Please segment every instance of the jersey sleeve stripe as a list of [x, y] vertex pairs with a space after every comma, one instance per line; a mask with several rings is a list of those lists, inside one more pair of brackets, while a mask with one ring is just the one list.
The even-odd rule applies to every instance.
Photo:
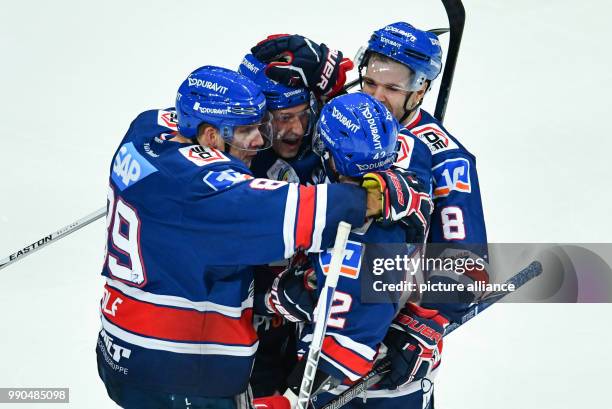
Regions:
[[295, 253], [294, 236], [296, 216], [298, 199], [298, 184], [289, 184], [287, 197], [285, 207], [283, 227], [283, 236], [285, 248], [284, 258], [289, 258]]
[[322, 352], [330, 363], [334, 362], [338, 365], [333, 365], [340, 369], [352, 380], [363, 376], [371, 370], [373, 363], [373, 361], [364, 358], [353, 351], [340, 345], [332, 336], [326, 336], [323, 343]]
[[312, 243], [311, 247], [308, 250], [308, 252], [317, 252], [321, 251], [321, 238], [326, 224], [327, 202], [327, 185], [320, 185], [316, 187], [316, 202], [315, 219]]
[[106, 285], [106, 290], [110, 293], [106, 302], [102, 307], [102, 313], [108, 321], [130, 332], [144, 336], [173, 341], [214, 343], [227, 344], [243, 346], [251, 345], [258, 340], [251, 324], [252, 320], [252, 308], [245, 309], [240, 318], [232, 318], [212, 312], [204, 312], [160, 306], [131, 298]]
[[311, 245], [314, 226], [315, 207], [316, 195], [316, 186], [299, 186], [299, 194], [297, 218], [295, 233], [295, 245], [296, 249], [308, 249]]

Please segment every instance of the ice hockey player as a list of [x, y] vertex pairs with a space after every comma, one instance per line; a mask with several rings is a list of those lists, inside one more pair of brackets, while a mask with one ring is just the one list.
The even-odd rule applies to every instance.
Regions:
[[[266, 100], [267, 109], [271, 116], [272, 128], [272, 148], [259, 151], [251, 163], [250, 169], [254, 176], [283, 181], [304, 183], [308, 181], [314, 167], [319, 164], [319, 157], [311, 151], [311, 132], [314, 127], [315, 115], [314, 108], [311, 104], [311, 91], [302, 87], [289, 87], [272, 80], [265, 75], [265, 64], [259, 62], [252, 54], [247, 54], [240, 65], [238, 71], [255, 82], [261, 88]], [[283, 260], [264, 266], [255, 266], [254, 271], [255, 294], [254, 323], [259, 339], [259, 343], [250, 382], [254, 397], [267, 396], [286, 389], [286, 379], [296, 362], [296, 325], [277, 315], [258, 314], [258, 305], [263, 305], [263, 298], [270, 287], [276, 275], [287, 267], [287, 261]]]
[[291, 182], [304, 182], [309, 179], [313, 168], [319, 163], [318, 158], [311, 150], [311, 132], [316, 120], [316, 103], [309, 90], [303, 87], [290, 87], [272, 80], [265, 75], [265, 65], [259, 61], [251, 54], [247, 54], [240, 65], [238, 71], [259, 85], [266, 98], [268, 110], [272, 117], [273, 132], [272, 139], [272, 149], [260, 151], [254, 159], [250, 168], [255, 177], [260, 177]]
[[[390, 259], [412, 253], [411, 246], [406, 243], [405, 231], [398, 225], [384, 227], [378, 224], [370, 224], [352, 231], [349, 241], [320, 358], [315, 389], [319, 389], [330, 383], [337, 384], [343, 380], [356, 381], [370, 370], [385, 336], [396, 315], [405, 303], [407, 294], [379, 294], [377, 300], [372, 293], [372, 259]], [[332, 180], [360, 182], [362, 178], [384, 177], [387, 183], [393, 183], [393, 177], [380, 171], [387, 169], [395, 162], [397, 133], [399, 125], [388, 110], [378, 101], [362, 92], [336, 97], [323, 107], [316, 131], [314, 144], [321, 155]], [[311, 321], [314, 301], [302, 290], [303, 286], [294, 284], [297, 280], [310, 281], [314, 269], [318, 291], [324, 281], [331, 255], [327, 252], [310, 257], [311, 266], [293, 266], [277, 278], [270, 293], [270, 307], [291, 321]], [[431, 348], [429, 344], [414, 337], [411, 343], [416, 358], [410, 367], [402, 368], [420, 378], [424, 377], [439, 358], [438, 343]], [[401, 311], [400, 316], [436, 329], [440, 333], [448, 322], [435, 312], [411, 305]], [[425, 231], [432, 203], [425, 195], [413, 203], [414, 221], [421, 220], [420, 227]], [[288, 380], [289, 389], [285, 394], [293, 404], [298, 392], [304, 366], [299, 364]], [[288, 401], [278, 397], [260, 399], [256, 402], [276, 408], [288, 407]], [[336, 396], [332, 393], [324, 392], [317, 396], [315, 406], [320, 407]], [[422, 403], [413, 396], [411, 400], [393, 403], [412, 404]], [[407, 272], [399, 270], [385, 272], [403, 277]], [[376, 177], [368, 173], [369, 169], [379, 171]], [[378, 394], [393, 394], [388, 390], [378, 390]], [[333, 389], [334, 393], [340, 393], [344, 387]], [[311, 335], [307, 334], [303, 339], [308, 340]], [[418, 184], [415, 178], [411, 183]]]
[[290, 256], [297, 250], [319, 251], [328, 247], [333, 241], [337, 224], [342, 220], [358, 225], [363, 223], [366, 216], [380, 216], [387, 223], [397, 214], [406, 214], [408, 209], [401, 206], [393, 186], [360, 187], [347, 184], [307, 186], [251, 177], [248, 165], [257, 151], [269, 145], [269, 120], [266, 116], [265, 97], [253, 82], [236, 72], [206, 65], [196, 70], [181, 84], [177, 94], [175, 121], [173, 110], [154, 110], [143, 112], [134, 120], [114, 155], [110, 170], [107, 221], [108, 237], [102, 274], [106, 279], [100, 312], [102, 324], [97, 343], [98, 372], [111, 398], [124, 408], [241, 408], [250, 406], [248, 382], [257, 340], [252, 324], [252, 265], [267, 263]]

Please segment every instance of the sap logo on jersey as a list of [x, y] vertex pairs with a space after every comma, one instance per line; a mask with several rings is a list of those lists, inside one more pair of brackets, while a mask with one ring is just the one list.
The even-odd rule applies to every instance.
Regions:
[[214, 148], [210, 147], [205, 147], [198, 145], [193, 145], [185, 147], [179, 149], [179, 152], [187, 159], [193, 163], [198, 166], [205, 166], [213, 163], [220, 162], [228, 162], [231, 160], [218, 150]]
[[130, 186], [150, 175], [158, 170], [152, 165], [139, 153], [131, 142], [121, 146], [114, 159], [113, 170], [111, 176], [112, 180], [117, 186], [122, 191]]
[[433, 177], [435, 186], [433, 194], [434, 198], [449, 196], [451, 191], [455, 191], [467, 193], [471, 193], [471, 186], [469, 173], [470, 171], [470, 164], [468, 160], [464, 158], [458, 158], [454, 159], [449, 159], [432, 168]]
[[[344, 256], [341, 267], [340, 275], [353, 279], [357, 279], [359, 275], [363, 250], [363, 244], [353, 241], [348, 241], [344, 252]], [[331, 250], [327, 250], [319, 254], [319, 263], [325, 276], [329, 270], [329, 265], [331, 261]]]
[[204, 80], [188, 77], [188, 83], [190, 87], [199, 87], [209, 89], [216, 92], [223, 94], [227, 93], [228, 87], [220, 85], [214, 82], [208, 81], [202, 81]]
[[219, 191], [230, 187], [237, 183], [242, 182], [246, 180], [252, 179], [252, 176], [248, 175], [232, 170], [226, 170], [222, 171], [210, 171], [203, 177], [203, 181], [215, 191]]

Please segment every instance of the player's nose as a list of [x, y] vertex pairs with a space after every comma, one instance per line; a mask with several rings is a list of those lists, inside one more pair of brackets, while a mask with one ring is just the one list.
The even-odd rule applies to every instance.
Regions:
[[259, 129], [255, 131], [255, 135], [253, 139], [251, 141], [249, 148], [253, 149], [260, 148], [264, 145], [264, 140], [260, 130]]
[[383, 86], [379, 85], [377, 85], [372, 96], [376, 99], [381, 102], [384, 102], [386, 98], [385, 90]]
[[297, 117], [293, 119], [290, 130], [296, 135], [302, 136], [305, 132], [305, 130], [301, 120]]

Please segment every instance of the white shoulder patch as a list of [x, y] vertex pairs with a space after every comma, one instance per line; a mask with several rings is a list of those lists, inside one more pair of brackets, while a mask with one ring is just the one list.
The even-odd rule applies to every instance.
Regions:
[[414, 128], [410, 130], [413, 134], [425, 143], [429, 148], [433, 155], [442, 152], [453, 149], [458, 149], [458, 145], [435, 123], [429, 123]]
[[284, 181], [291, 183], [300, 183], [299, 177], [296, 172], [289, 163], [281, 159], [277, 159], [277, 160], [268, 170], [266, 174], [268, 178], [273, 180]]
[[158, 110], [158, 116], [157, 121], [158, 125], [166, 127], [172, 130], [172, 131], [176, 131], [178, 122], [177, 123], [176, 111], [172, 111]]
[[225, 156], [222, 152], [214, 148], [210, 147], [206, 147], [198, 145], [191, 145], [179, 149], [179, 152], [187, 159], [193, 163], [198, 166], [206, 166], [218, 162], [230, 162], [230, 159]]
[[398, 154], [396, 162], [394, 165], [403, 169], [408, 169], [410, 165], [411, 158], [414, 147], [414, 140], [412, 137], [400, 133], [398, 136], [399, 147], [398, 150]]

